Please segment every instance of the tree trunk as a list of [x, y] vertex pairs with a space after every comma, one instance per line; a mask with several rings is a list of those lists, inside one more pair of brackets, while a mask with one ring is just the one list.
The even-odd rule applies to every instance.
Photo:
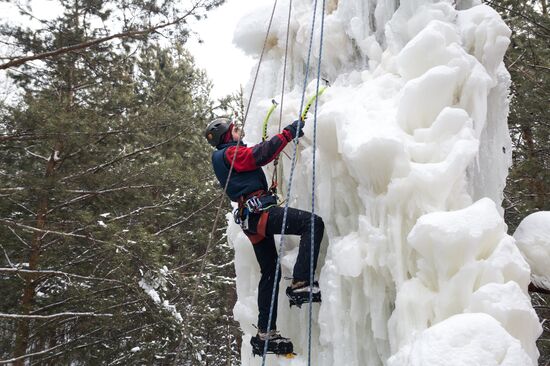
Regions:
[[[533, 165], [539, 167], [544, 165], [539, 161], [536, 149], [535, 141], [531, 127], [524, 124], [521, 129], [526, 144], [527, 155], [527, 159], [533, 162]], [[536, 172], [532, 172], [531, 178], [532, 186], [530, 192], [534, 193], [535, 197], [533, 201], [535, 205], [539, 210], [543, 209], [544, 205], [545, 197], [546, 192], [545, 191], [544, 183], [538, 179]]]
[[[25, 275], [25, 283], [23, 293], [21, 300], [21, 314], [28, 315], [31, 311], [37, 284], [37, 278], [36, 274], [29, 273]], [[25, 355], [29, 344], [29, 328], [30, 320], [24, 318], [19, 321], [16, 333], [15, 347], [14, 352], [14, 358]], [[42, 240], [44, 235], [43, 232], [35, 231], [32, 238], [29, 259], [29, 270], [37, 270], [40, 256]], [[36, 220], [36, 228], [40, 230], [44, 230], [46, 222], [46, 216], [48, 209], [49, 196], [47, 192], [43, 192], [42, 196], [39, 201]], [[62, 143], [57, 143], [46, 165], [45, 179], [49, 180], [53, 175], [62, 146]], [[13, 366], [23, 366], [25, 359], [16, 360]]]

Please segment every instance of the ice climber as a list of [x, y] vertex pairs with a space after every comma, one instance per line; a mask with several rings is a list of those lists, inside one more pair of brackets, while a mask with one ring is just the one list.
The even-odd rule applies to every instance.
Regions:
[[[262, 355], [266, 338], [268, 339], [268, 353], [285, 354], [294, 352], [290, 339], [281, 336], [276, 329], [278, 288], [281, 276], [279, 272], [270, 329], [267, 329], [278, 256], [273, 236], [281, 233], [284, 212], [284, 208], [277, 206], [277, 197], [270, 192], [265, 175], [261, 167], [274, 160], [288, 143], [295, 138], [298, 130], [303, 137], [304, 122], [298, 120], [285, 127], [282, 132], [265, 141], [250, 147], [238, 142], [243, 136], [241, 129], [229, 120], [224, 118], [218, 118], [209, 123], [205, 131], [205, 136], [210, 144], [216, 148], [212, 155], [212, 162], [215, 174], [221, 185], [224, 189], [232, 163], [233, 167], [227, 186], [226, 193], [232, 201], [238, 204], [235, 214], [235, 220], [241, 227], [251, 242], [260, 267], [261, 275], [258, 288], [258, 332], [251, 340], [254, 354]], [[293, 279], [291, 285], [285, 290], [291, 305], [300, 305], [309, 301], [310, 291], [314, 302], [321, 302], [321, 295], [317, 280], [310, 284], [311, 212], [288, 208], [285, 230], [285, 234], [300, 235], [299, 251], [293, 271]], [[314, 243], [313, 266], [315, 270], [324, 230], [324, 223], [320, 216], [314, 215]]]

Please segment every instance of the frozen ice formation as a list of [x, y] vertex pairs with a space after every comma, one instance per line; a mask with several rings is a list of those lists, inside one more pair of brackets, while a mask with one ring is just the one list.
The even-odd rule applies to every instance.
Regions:
[[[314, 305], [312, 336], [312, 364], [357, 366], [456, 365], [536, 365], [538, 353], [534, 343], [541, 330], [527, 293], [529, 267], [506, 230], [501, 204], [506, 175], [511, 163], [511, 144], [507, 128], [509, 75], [502, 62], [511, 32], [494, 10], [475, 0], [353, 0], [343, 1], [331, 0], [327, 1], [321, 71], [332, 84], [319, 100], [317, 124], [315, 211], [325, 220], [326, 232], [317, 273], [323, 293], [323, 303]], [[280, 101], [289, 0], [279, 1], [245, 128], [249, 145], [261, 140], [261, 122], [273, 98]], [[249, 342], [257, 316], [256, 297], [259, 271], [250, 242], [229, 217], [228, 240], [234, 245], [238, 300], [233, 313], [243, 330], [242, 365], [260, 365], [261, 359], [252, 357]], [[298, 117], [307, 58], [313, 1], [293, 0], [290, 39], [282, 126]], [[279, 297], [278, 329], [293, 341], [298, 356], [291, 360], [268, 356], [267, 365], [307, 365], [308, 309], [289, 309], [284, 293], [284, 279]], [[298, 150], [298, 163], [292, 184], [291, 207], [311, 210], [311, 199], [313, 115], [311, 111]], [[244, 15], [233, 41], [246, 52], [257, 57], [261, 52], [272, 3], [258, 2]], [[319, 46], [320, 15], [318, 11], [308, 83], [307, 96], [314, 92]], [[297, 252], [297, 239], [286, 238], [281, 261], [283, 276], [290, 276]], [[282, 195], [286, 195], [291, 163], [287, 155], [281, 155]], [[279, 127], [277, 111], [268, 125], [269, 134], [277, 133]], [[292, 157], [294, 147], [291, 143], [284, 152]], [[274, 168], [268, 167], [265, 172], [270, 176]]]
[[550, 290], [550, 211], [541, 211], [529, 215], [523, 219], [513, 235], [521, 252], [525, 258], [531, 269], [531, 281], [538, 287]]

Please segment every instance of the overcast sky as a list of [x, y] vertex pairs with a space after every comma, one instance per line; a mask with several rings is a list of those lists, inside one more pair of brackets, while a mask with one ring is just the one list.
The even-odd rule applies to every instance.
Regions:
[[196, 59], [197, 66], [206, 70], [214, 85], [212, 97], [220, 97], [237, 91], [240, 85], [245, 85], [249, 78], [251, 70], [254, 65], [254, 60], [247, 56], [239, 49], [233, 46], [232, 41], [234, 30], [249, 0], [227, 0], [222, 6], [210, 12], [208, 18], [198, 23], [194, 29], [204, 42], [200, 45], [195, 38], [189, 42], [188, 46]]
[[[240, 50], [233, 46], [232, 39], [235, 27], [243, 12], [250, 0], [227, 0], [222, 6], [208, 13], [208, 18], [200, 21], [193, 25], [192, 30], [198, 34], [203, 43], [199, 43], [196, 36], [190, 39], [187, 46], [195, 57], [197, 67], [205, 69], [213, 84], [212, 97], [217, 98], [236, 92], [242, 83], [243, 87], [248, 81], [251, 70], [255, 62]], [[60, 12], [60, 7], [56, 6], [58, 2], [49, 0], [33, 0], [33, 13], [38, 14], [41, 19], [51, 19]], [[0, 2], [0, 13], [1, 23], [8, 21], [14, 22], [22, 19], [17, 10], [11, 3]]]

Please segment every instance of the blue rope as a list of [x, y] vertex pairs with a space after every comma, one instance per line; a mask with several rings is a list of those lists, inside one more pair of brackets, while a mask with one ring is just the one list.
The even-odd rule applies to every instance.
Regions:
[[[315, 100], [315, 105], [313, 125], [313, 144], [312, 167], [312, 199], [311, 222], [310, 249], [310, 286], [313, 286], [314, 274], [314, 242], [315, 210], [315, 191], [316, 169], [316, 155], [317, 121], [317, 115], [318, 97]], [[325, 0], [323, 1], [321, 12], [320, 43], [317, 73], [316, 93], [318, 93], [319, 89], [321, 69], [321, 61], [324, 30], [324, 22]], [[313, 292], [310, 290], [309, 297], [309, 313], [308, 336], [308, 366], [311, 366], [311, 344], [312, 338], [311, 334], [312, 328], [312, 308]]]
[[[296, 162], [298, 141], [302, 125], [298, 124], [298, 128], [294, 140], [294, 149], [291, 168], [288, 183], [288, 188], [282, 223], [281, 234], [281, 238], [279, 246], [279, 253], [277, 259], [273, 290], [270, 304], [270, 308], [268, 320], [268, 326], [266, 330], [268, 332], [270, 331], [274, 306], [278, 279], [280, 268], [280, 261], [282, 254], [285, 236], [284, 236], [291, 193], [292, 183]], [[312, 19], [312, 24], [306, 66], [306, 70], [301, 98], [299, 118], [301, 116], [304, 103], [308, 77], [313, 39], [317, 5], [317, 0], [315, 0]], [[262, 366], [265, 366], [269, 337], [267, 337], [265, 341], [262, 359]]]

